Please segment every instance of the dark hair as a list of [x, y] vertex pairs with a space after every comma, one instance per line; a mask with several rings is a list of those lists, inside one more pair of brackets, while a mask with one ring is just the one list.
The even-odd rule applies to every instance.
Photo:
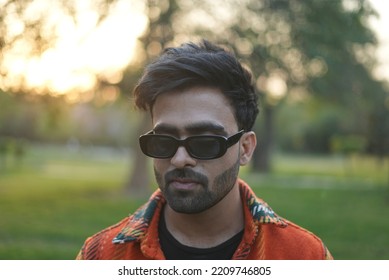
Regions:
[[147, 66], [143, 75], [134, 89], [135, 104], [138, 108], [151, 111], [157, 97], [162, 93], [185, 89], [196, 86], [210, 86], [219, 88], [229, 101], [235, 112], [235, 118], [240, 129], [247, 131], [251, 130], [254, 124], [258, 111], [257, 97], [252, 82], [252, 76], [249, 70], [243, 67], [237, 59], [234, 54], [205, 40], [198, 44], [190, 43], [184, 44], [177, 48], [167, 48], [157, 60]]

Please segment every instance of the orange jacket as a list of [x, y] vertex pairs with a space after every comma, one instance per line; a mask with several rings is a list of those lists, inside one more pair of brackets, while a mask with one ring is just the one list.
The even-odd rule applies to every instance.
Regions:
[[[276, 215], [270, 207], [262, 200], [257, 197], [245, 182], [239, 179], [239, 185], [244, 208], [245, 226], [243, 238], [234, 254], [233, 259], [327, 259], [333, 259], [330, 253], [319, 238], [310, 232]], [[86, 240], [76, 259], [129, 259], [136, 260], [165, 259], [159, 243], [158, 232], [158, 225], [160, 216], [165, 200], [161, 193], [158, 189], [150, 198], [148, 202], [137, 210], [134, 214], [124, 219], [118, 223], [94, 235]]]

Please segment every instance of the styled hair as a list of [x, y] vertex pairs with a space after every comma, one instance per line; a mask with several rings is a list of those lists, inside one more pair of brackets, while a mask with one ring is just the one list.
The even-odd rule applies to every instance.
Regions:
[[247, 131], [251, 131], [258, 113], [258, 98], [254, 89], [252, 76], [249, 70], [243, 67], [234, 54], [205, 40], [198, 44], [190, 43], [186, 43], [176, 48], [167, 48], [157, 60], [148, 65], [138, 83], [134, 89], [135, 105], [140, 109], [152, 111], [153, 106], [157, 97], [161, 94], [168, 92], [186, 89], [197, 86], [208, 86], [218, 88], [227, 98], [234, 111], [236, 120], [239, 128]]

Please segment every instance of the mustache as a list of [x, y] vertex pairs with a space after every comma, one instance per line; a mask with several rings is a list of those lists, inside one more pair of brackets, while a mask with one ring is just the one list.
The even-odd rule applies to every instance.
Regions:
[[184, 168], [182, 169], [175, 169], [166, 173], [165, 176], [165, 183], [168, 184], [176, 179], [188, 179], [196, 182], [201, 184], [205, 186], [208, 185], [208, 178], [204, 175], [200, 173], [196, 172], [189, 168]]

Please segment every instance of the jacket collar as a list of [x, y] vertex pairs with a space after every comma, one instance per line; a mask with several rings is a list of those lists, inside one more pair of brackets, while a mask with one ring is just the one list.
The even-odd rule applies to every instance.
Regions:
[[116, 237], [112, 241], [114, 244], [140, 240], [145, 236], [148, 230], [150, 223], [152, 219], [156, 214], [158, 208], [158, 213], [159, 215], [162, 208], [165, 203], [165, 199], [163, 197], [161, 192], [158, 190], [153, 193], [148, 202], [136, 210], [136, 212], [130, 216], [128, 221], [126, 225]]
[[288, 224], [284, 220], [275, 213], [266, 202], [256, 196], [254, 192], [251, 189], [244, 181], [241, 180], [239, 181], [241, 196], [243, 200], [244, 207], [250, 211], [252, 220], [254, 223], [265, 224], [273, 224], [279, 226], [284, 227]]
[[[158, 190], [153, 193], [148, 202], [138, 209], [134, 214], [130, 216], [126, 225], [116, 237], [111, 241], [115, 244], [136, 241], [141, 241], [146, 235], [149, 230], [150, 225], [158, 227], [158, 221], [152, 222], [153, 217], [158, 217], [158, 219], [163, 206], [166, 202], [160, 190]], [[245, 212], [248, 210], [251, 215], [247, 217], [245, 224], [247, 224], [249, 218], [254, 224], [273, 224], [277, 226], [285, 227], [287, 225], [285, 221], [276, 214], [262, 199], [258, 198], [248, 185], [243, 181], [239, 179], [239, 186], [243, 204], [245, 208]]]

